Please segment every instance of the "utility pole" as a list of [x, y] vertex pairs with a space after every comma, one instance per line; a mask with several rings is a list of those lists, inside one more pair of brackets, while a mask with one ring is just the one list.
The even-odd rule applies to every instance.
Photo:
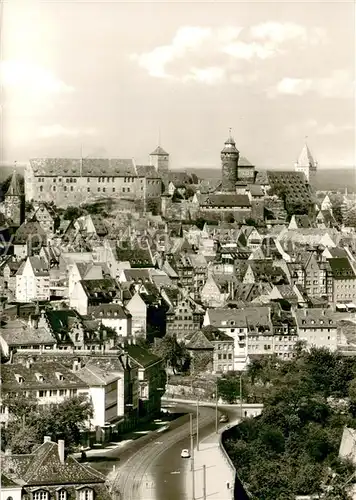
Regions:
[[199, 451], [199, 398], [197, 398], [197, 405], [196, 414], [197, 436], [197, 451]]
[[195, 484], [194, 465], [194, 445], [193, 426], [193, 415], [194, 414], [190, 413], [190, 433], [191, 453], [191, 463], [192, 483], [192, 500], [195, 500]]
[[206, 466], [204, 463], [203, 468], [203, 500], [206, 500]]
[[239, 387], [240, 399], [240, 417], [241, 419], [243, 415], [242, 414], [243, 410], [242, 409], [242, 374], [240, 371], [239, 376]]

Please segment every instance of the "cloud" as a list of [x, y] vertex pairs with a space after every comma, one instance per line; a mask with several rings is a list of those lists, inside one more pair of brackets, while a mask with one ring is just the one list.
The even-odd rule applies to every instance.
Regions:
[[180, 28], [177, 32], [170, 45], [160, 46], [150, 52], [141, 54], [133, 54], [132, 58], [138, 61], [139, 66], [147, 70], [150, 76], [163, 78], [170, 76], [166, 73], [165, 68], [166, 64], [178, 58], [180, 58], [190, 51], [196, 50], [206, 40], [211, 36], [211, 28], [194, 27], [188, 26]]
[[277, 49], [274, 45], [270, 44], [259, 44], [254, 42], [250, 43], [242, 42], [243, 41], [238, 41], [223, 47], [223, 52], [235, 58], [247, 60], [254, 58], [262, 59], [266, 59], [275, 55], [277, 51]]
[[250, 28], [250, 33], [252, 38], [262, 40], [266, 40], [276, 45], [295, 40], [304, 43], [311, 43], [313, 44], [325, 41], [326, 35], [325, 30], [319, 27], [315, 27], [308, 29], [304, 26], [293, 23], [286, 23], [268, 22], [259, 24]]
[[191, 69], [189, 74], [184, 77], [184, 80], [188, 82], [190, 81], [194, 81], [202, 83], [209, 85], [219, 84], [224, 82], [226, 76], [225, 69], [218, 67], [211, 67], [207, 68], [201, 68], [203, 69], [193, 68]]
[[[177, 30], [170, 43], [166, 45], [159, 46], [148, 52], [132, 54], [131, 58], [152, 77], [169, 79], [184, 82], [193, 81], [209, 85], [227, 82], [236, 83], [236, 59], [242, 63], [255, 59], [265, 60], [286, 53], [289, 42], [297, 42], [296, 48], [309, 43], [316, 43], [324, 40], [325, 34], [321, 28], [308, 29], [298, 24], [270, 22], [253, 26], [248, 29], [232, 26], [212, 27], [184, 26]], [[243, 74], [247, 74], [245, 68]]]
[[44, 126], [40, 127], [38, 131], [38, 137], [43, 138], [66, 137], [71, 137], [90, 136], [95, 135], [95, 128], [83, 129], [75, 129], [67, 128], [59, 124], [52, 124], [54, 125]]
[[9, 60], [7, 61], [3, 61], [0, 65], [0, 77], [4, 87], [7, 87], [15, 89], [25, 89], [30, 92], [33, 91], [43, 93], [65, 93], [72, 92], [74, 88], [66, 84], [55, 76], [54, 74], [42, 67], [30, 63], [26, 61], [14, 60]]
[[288, 95], [301, 96], [309, 92], [313, 92], [324, 98], [351, 98], [353, 95], [355, 87], [355, 83], [350, 72], [345, 70], [336, 70], [328, 77], [311, 79], [313, 78], [304, 78], [306, 79], [286, 77], [279, 81], [276, 86], [268, 89], [267, 92], [270, 97], [275, 97], [281, 94]]

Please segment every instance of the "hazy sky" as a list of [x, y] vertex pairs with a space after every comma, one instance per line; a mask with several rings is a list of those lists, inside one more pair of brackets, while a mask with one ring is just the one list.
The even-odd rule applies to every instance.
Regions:
[[321, 167], [355, 165], [355, 6], [353, 2], [252, 2], [138, 2], [62, 0], [8, 0], [3, 7], [1, 72], [3, 113], [2, 128], [2, 160], [12, 162], [42, 156], [80, 156], [82, 147], [84, 156], [113, 156], [125, 158], [135, 157], [137, 163], [147, 162], [149, 153], [157, 146], [159, 128], [161, 132], [161, 145], [170, 153], [173, 167], [220, 166], [220, 151], [231, 127], [240, 153], [257, 166], [292, 167], [307, 136], [310, 147]]

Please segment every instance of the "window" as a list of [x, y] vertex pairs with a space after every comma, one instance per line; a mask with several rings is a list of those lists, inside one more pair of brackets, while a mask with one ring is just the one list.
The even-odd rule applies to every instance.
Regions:
[[[79, 500], [93, 500], [93, 490], [88, 488], [86, 488], [84, 489], [79, 491]], [[37, 500], [41, 500], [43, 499], [39, 499]]]
[[90, 187], [88, 187], [87, 190], [87, 192], [90, 192]]
[[53, 186], [53, 191], [56, 191], [56, 186]]
[[41, 193], [43, 190], [43, 186], [42, 187], [41, 185], [39, 189]]
[[87, 180], [88, 184], [90, 181], [90, 177], [88, 177]]
[[70, 190], [73, 191], [73, 186], [70, 186]]
[[100, 187], [99, 188], [98, 186], [97, 191], [100, 192]]
[[112, 190], [112, 192], [115, 192], [115, 187], [113, 187]]
[[48, 498], [48, 492], [43, 490], [41, 490], [33, 492], [33, 500], [47, 500]]
[[58, 492], [58, 500], [66, 500], [67, 498], [67, 492], [63, 489]]
[[67, 191], [67, 186], [64, 186], [64, 191]]

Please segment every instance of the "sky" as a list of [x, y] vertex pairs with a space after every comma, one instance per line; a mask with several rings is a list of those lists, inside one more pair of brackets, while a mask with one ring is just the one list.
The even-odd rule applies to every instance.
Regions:
[[306, 140], [320, 168], [355, 166], [355, 103], [356, 23], [354, 2], [253, 1], [245, 2], [188, 2], [45, 0], [7, 0], [2, 7], [0, 78], [2, 83], [1, 160], [6, 163], [25, 162], [34, 157], [134, 157], [137, 163], [148, 163], [148, 156], [159, 143], [170, 155], [172, 168], [203, 167], [220, 167], [220, 152], [231, 128], [239, 152], [257, 167], [292, 168]]

